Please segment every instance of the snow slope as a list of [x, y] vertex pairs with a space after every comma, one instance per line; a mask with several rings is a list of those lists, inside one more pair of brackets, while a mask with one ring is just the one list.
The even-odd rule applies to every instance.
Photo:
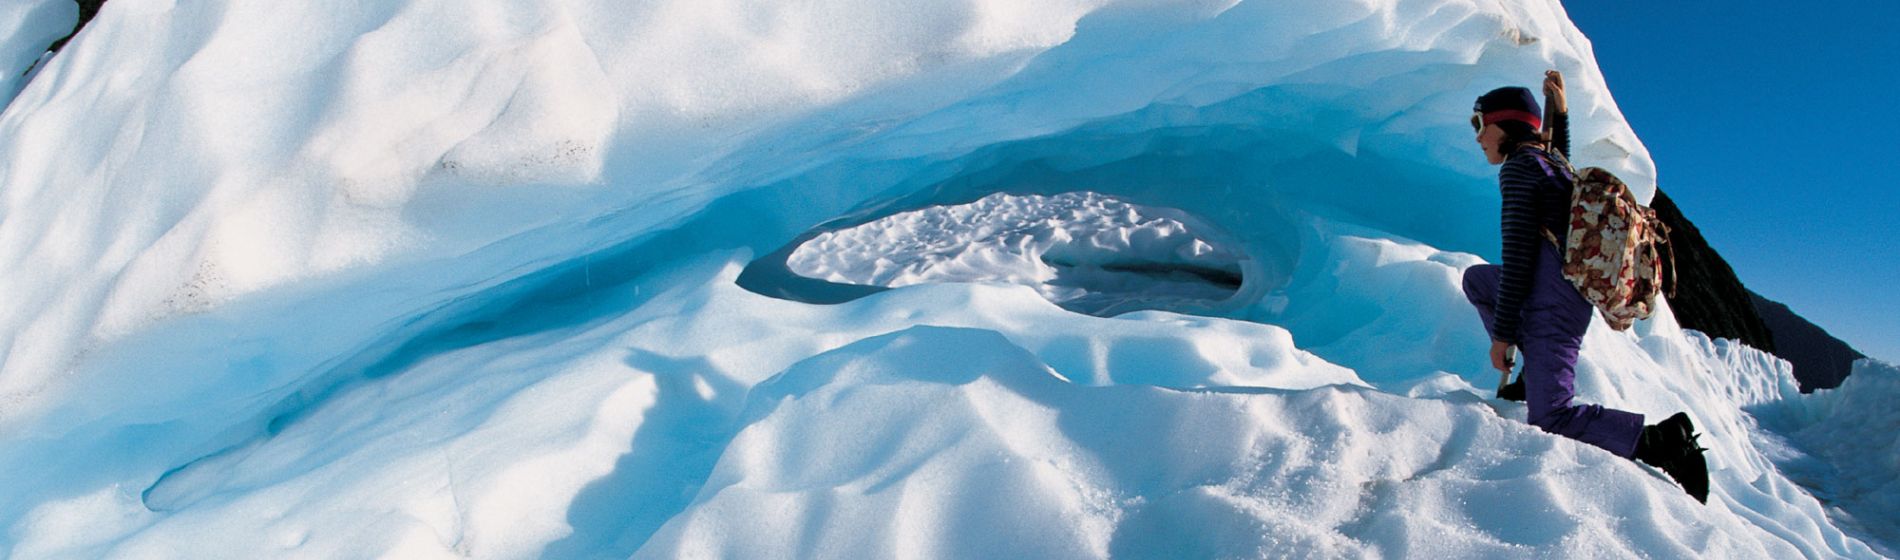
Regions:
[[1871, 534], [1881, 554], [1895, 556], [1894, 543], [1900, 542], [1900, 520], [1892, 513], [1900, 509], [1900, 487], [1892, 473], [1900, 467], [1900, 416], [1896, 414], [1888, 399], [1900, 388], [1900, 368], [1877, 361], [1861, 360], [1841, 387], [1795, 398], [1767, 401], [1749, 408], [1770, 431], [1768, 453], [1787, 474], [1836, 507], [1829, 512], [1839, 523]]
[[[1460, 270], [1497, 254], [1495, 172], [1477, 156], [1464, 120], [1474, 95], [1560, 67], [1570, 76], [1576, 159], [1613, 169], [1647, 197], [1655, 168], [1609, 98], [1583, 39], [1554, 2], [1378, 0], [1316, 4], [1248, 1], [916, 2], [591, 1], [127, 2], [113, 2], [0, 115], [0, 416], [0, 550], [19, 557], [639, 557], [1519, 555], [1817, 557], [1876, 555], [1774, 461], [1791, 453], [1748, 412], [1797, 398], [1785, 363], [1678, 328], [1666, 314], [1622, 334], [1597, 325], [1585, 341], [1580, 398], [1654, 415], [1688, 409], [1708, 435], [1714, 486], [1709, 506], [1693, 503], [1658, 472], [1523, 425], [1521, 407], [1485, 400], [1484, 334], [1456, 287]], [[1095, 317], [1062, 310], [1030, 287], [944, 282], [813, 297], [784, 261], [814, 236], [925, 208], [1081, 191], [1172, 212], [1221, 236], [1242, 284], [1220, 304]], [[1851, 441], [1863, 426], [1817, 420], [1795, 440]]]

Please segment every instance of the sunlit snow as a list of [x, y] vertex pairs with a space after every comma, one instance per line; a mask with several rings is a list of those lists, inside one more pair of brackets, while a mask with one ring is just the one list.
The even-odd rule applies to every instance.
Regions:
[[[1800, 396], [1784, 361], [1679, 327], [1667, 312], [1624, 333], [1596, 324], [1584, 342], [1578, 398], [1651, 415], [1687, 410], [1706, 434], [1714, 488], [1700, 505], [1658, 471], [1525, 425], [1523, 406], [1491, 399], [1486, 338], [1457, 284], [1463, 269], [1497, 257], [1497, 185], [1465, 122], [1476, 94], [1562, 68], [1569, 77], [1576, 161], [1613, 170], [1647, 199], [1658, 172], [1611, 98], [1584, 39], [1554, 0], [1146, 1], [991, 2], [585, 0], [112, 1], [0, 113], [0, 485], [0, 552], [19, 557], [736, 557], [1877, 557], [1895, 533], [1891, 444], [1856, 455], [1852, 442], [1892, 440], [1892, 369], [1867, 361], [1841, 390]], [[51, 0], [0, 7], [0, 24], [60, 35]], [[33, 61], [43, 44], [27, 34], [8, 37], [2, 62]]]
[[898, 287], [937, 282], [988, 282], [1028, 285], [1065, 308], [1099, 315], [1151, 308], [1184, 310], [1214, 305], [1233, 296], [1242, 283], [1240, 260], [1220, 234], [1179, 211], [1142, 207], [1085, 191], [1051, 196], [995, 194], [965, 205], [936, 206], [899, 214], [852, 228], [821, 233], [792, 252], [787, 265], [792, 272], [806, 277], [851, 284]]

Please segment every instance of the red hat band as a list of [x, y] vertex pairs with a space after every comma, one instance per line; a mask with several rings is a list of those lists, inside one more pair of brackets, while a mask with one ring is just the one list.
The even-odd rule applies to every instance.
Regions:
[[1483, 114], [1482, 121], [1484, 125], [1490, 125], [1502, 121], [1521, 121], [1530, 124], [1533, 129], [1541, 129], [1542, 124], [1540, 117], [1527, 111], [1513, 110], [1500, 110]]

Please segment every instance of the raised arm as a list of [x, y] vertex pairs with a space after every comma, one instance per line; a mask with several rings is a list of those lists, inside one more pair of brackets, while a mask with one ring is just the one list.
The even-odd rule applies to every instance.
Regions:
[[1561, 72], [1548, 69], [1543, 86], [1546, 101], [1544, 115], [1545, 131], [1550, 141], [1551, 149], [1559, 153], [1566, 159], [1571, 157], [1567, 118], [1567, 101]]

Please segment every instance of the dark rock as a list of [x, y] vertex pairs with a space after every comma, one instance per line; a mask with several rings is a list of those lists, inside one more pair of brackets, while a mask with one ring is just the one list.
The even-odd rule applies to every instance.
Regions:
[[1681, 325], [1716, 338], [1736, 339], [1748, 345], [1771, 353], [1791, 363], [1801, 392], [1836, 387], [1851, 371], [1853, 361], [1866, 357], [1781, 304], [1759, 296], [1744, 286], [1727, 263], [1665, 194], [1659, 189], [1651, 206], [1671, 229], [1670, 237], [1678, 273], [1678, 292], [1667, 300]]
[[1777, 349], [1775, 354], [1792, 363], [1796, 377], [1802, 392], [1838, 387], [1851, 371], [1854, 362], [1866, 356], [1790, 310], [1786, 305], [1765, 298], [1751, 292], [1752, 299], [1762, 318], [1774, 336]]
[[1745, 288], [1733, 270], [1707, 242], [1696, 227], [1683, 214], [1671, 199], [1659, 189], [1650, 205], [1670, 228], [1669, 236], [1677, 272], [1677, 293], [1667, 299], [1679, 323], [1684, 327], [1702, 332], [1712, 337], [1737, 339], [1745, 344], [1765, 351], [1774, 352], [1776, 347], [1770, 331], [1755, 308], [1750, 291]]

